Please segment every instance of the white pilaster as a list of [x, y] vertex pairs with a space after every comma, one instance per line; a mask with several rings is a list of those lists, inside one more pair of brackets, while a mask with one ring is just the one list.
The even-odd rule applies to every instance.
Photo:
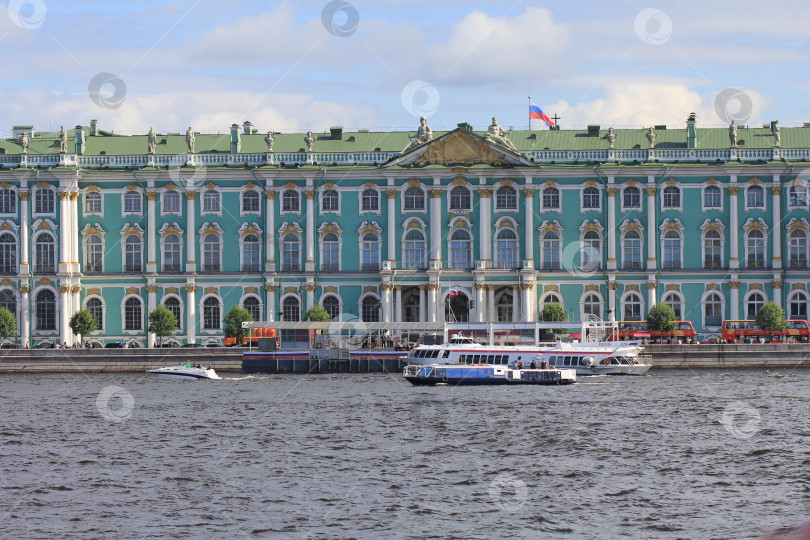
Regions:
[[438, 309], [438, 284], [429, 284], [428, 287], [428, 322], [436, 322], [439, 320]]
[[782, 188], [779, 174], [773, 174], [773, 181], [774, 185], [771, 187], [772, 195], [773, 217], [773, 234], [772, 238], [773, 248], [773, 254], [772, 269], [777, 270], [782, 269], [782, 259], [781, 254], [782, 240], [782, 236], [778, 230], [781, 220], [781, 194]]
[[[68, 242], [70, 250], [70, 256], [69, 260], [72, 273], [81, 273], [79, 261], [79, 230], [78, 219], [79, 215], [78, 208], [78, 203], [79, 193], [75, 191], [70, 194], [69, 207], [69, 213], [71, 217], [71, 227], [68, 233]], [[72, 313], [77, 312], [80, 308], [78, 301], [78, 293], [74, 293], [75, 297], [72, 309]]]
[[187, 294], [186, 303], [187, 320], [186, 325], [187, 343], [196, 343], [196, 330], [197, 318], [196, 313], [197, 309], [195, 292], [197, 288], [195, 285], [191, 284], [186, 286], [186, 290]]
[[30, 276], [29, 243], [30, 230], [29, 215], [29, 193], [26, 191], [20, 191], [19, 195], [20, 199], [20, 214], [21, 218], [20, 227], [20, 239], [21, 243], [20, 256], [20, 267], [19, 269], [21, 276]]
[[523, 284], [520, 289], [521, 306], [521, 320], [524, 322], [531, 322], [533, 317], [532, 318], [531, 307], [532, 306], [531, 299], [531, 285]]
[[486, 299], [485, 295], [486, 287], [485, 285], [475, 284], [475, 321], [481, 323], [486, 321], [485, 317], [486, 311]]
[[[146, 192], [147, 204], [147, 236], [146, 240], [147, 244], [147, 258], [146, 269], [147, 273], [156, 273], [157, 269], [156, 262], [157, 259], [156, 254], [157, 234], [156, 225], [156, 200], [157, 192], [150, 190]], [[149, 340], [148, 346], [152, 347], [154, 340], [154, 335]]]
[[[613, 319], [612, 320], [620, 320], [623, 318], [617, 311], [616, 282], [610, 282], [608, 289], [608, 307], [609, 311], [612, 315]], [[611, 320], [609, 315], [606, 319]]]
[[[157, 286], [153, 285], [147, 285], [147, 303], [148, 309], [147, 313], [151, 313], [157, 306], [156, 302], [156, 298]], [[156, 340], [156, 335], [151, 332], [147, 332], [147, 348], [153, 348], [154, 344]], [[150, 245], [151, 243], [151, 238], [155, 237], [150, 235]], [[148, 319], [147, 321], [147, 329], [148, 327]]]
[[[648, 281], [647, 285], [648, 289], [648, 309], [650, 309], [657, 304], [657, 287], [653, 281]], [[654, 279], [654, 276], [650, 278], [650, 279]]]
[[382, 308], [383, 322], [387, 323], [393, 321], [392, 289], [392, 285], [382, 285]]
[[402, 290], [400, 286], [396, 286], [395, 291], [394, 318], [393, 316], [394, 322], [402, 322]]
[[[265, 230], [266, 243], [265, 256], [266, 254], [265, 272], [275, 272], [275, 266], [275, 191], [268, 189], [265, 190], [266, 204], [266, 232]], [[267, 312], [274, 311], [274, 309]]]
[[[187, 200], [187, 226], [186, 237], [187, 251], [186, 272], [192, 273], [196, 272], [196, 261], [195, 257], [196, 241], [195, 237], [196, 231], [196, 219], [195, 202], [196, 192], [188, 189], [185, 193]], [[187, 312], [190, 315], [192, 308], [189, 302]], [[190, 328], [190, 333], [194, 330]]]
[[657, 226], [656, 213], [656, 189], [654, 186], [654, 175], [649, 175], [647, 180], [649, 187], [646, 188], [647, 194], [647, 213], [648, 217], [647, 234], [647, 245], [648, 249], [647, 266], [647, 271], [654, 271], [656, 267]]
[[65, 343], [72, 344], [73, 341], [71, 332], [68, 324], [70, 316], [69, 312], [70, 296], [69, 292], [70, 288], [66, 284], [68, 280], [62, 279], [60, 285], [58, 289], [59, 293], [58, 297], [59, 307], [59, 323], [60, 333], [59, 342], [60, 344]]
[[277, 308], [276, 303], [276, 293], [275, 295], [276, 285], [265, 285], [266, 295], [266, 320], [272, 322], [276, 321], [276, 312]]
[[[480, 230], [479, 234], [480, 238], [479, 252], [480, 260], [484, 261], [487, 267], [491, 267], [491, 230], [492, 226], [491, 219], [491, 205], [492, 189], [479, 189], [477, 193], [479, 197], [479, 209], [480, 221], [479, 226]], [[479, 181], [483, 184], [486, 180], [482, 177]]]
[[396, 245], [397, 247], [395, 232], [396, 234], [396, 195], [397, 191], [388, 189], [386, 193], [387, 195], [387, 236], [388, 240], [387, 253], [388, 260], [391, 261], [391, 267], [396, 269]]
[[[616, 270], [617, 263], [616, 256], [616, 199], [615, 201], [616, 188], [612, 186], [606, 187], [607, 197], [607, 207], [608, 225], [606, 233], [607, 235], [607, 246], [608, 250], [607, 267], [607, 271]], [[608, 177], [609, 184], [613, 184], [613, 177]]]
[[729, 267], [732, 269], [739, 269], [739, 260], [738, 207], [738, 192], [739, 188], [736, 184], [737, 179], [737, 175], [731, 175], [730, 180], [732, 184], [728, 189], [729, 193], [730, 237], [730, 256]]
[[483, 322], [497, 322], [497, 314], [495, 310], [495, 291], [494, 286], [488, 284], [487, 289], [487, 320]]
[[310, 283], [310, 284], [305, 285], [306, 299], [306, 304], [302, 311], [302, 314], [305, 314], [307, 310], [315, 305], [314, 293], [315, 289], [315, 285]]
[[419, 289], [419, 322], [427, 322], [426, 311], [426, 301], [425, 286], [420, 284]]
[[27, 284], [20, 287], [20, 339], [21, 341], [19, 345], [24, 348], [28, 343], [30, 346], [30, 303], [29, 294], [30, 290]]
[[513, 286], [512, 291], [513, 305], [512, 322], [521, 322], [521, 296], [519, 292], [520, 289], [516, 286]]
[[315, 210], [314, 205], [315, 191], [309, 188], [305, 193], [307, 203], [306, 210], [306, 229], [305, 233], [306, 239], [306, 255], [305, 270], [312, 273], [315, 269], [314, 253], [315, 239]]
[[441, 268], [441, 239], [442, 235], [441, 210], [441, 199], [442, 191], [439, 189], [432, 189], [429, 191], [430, 199], [430, 250], [431, 268]]
[[[529, 263], [531, 267], [534, 267], [534, 258], [533, 254], [534, 242], [534, 209], [533, 205], [534, 199], [535, 189], [531, 188], [523, 189], [525, 200], [525, 210], [524, 214], [525, 224], [524, 238], [525, 244], [525, 258]], [[527, 177], [527, 182], [531, 182], [531, 177]]]
[[[739, 311], [739, 285], [740, 285], [738, 281], [732, 281], [729, 283], [730, 291], [730, 298], [729, 302], [730, 306], [730, 320], [740, 320]], [[736, 276], [732, 276], [732, 279], [736, 279]]]
[[[67, 274], [70, 270], [69, 238], [71, 221], [69, 213], [69, 207], [68, 202], [70, 193], [66, 191], [58, 191], [59, 205], [59, 218], [62, 225], [59, 229], [59, 252], [58, 256], [59, 260], [59, 273]], [[62, 302], [63, 307], [66, 307], [66, 302]]]

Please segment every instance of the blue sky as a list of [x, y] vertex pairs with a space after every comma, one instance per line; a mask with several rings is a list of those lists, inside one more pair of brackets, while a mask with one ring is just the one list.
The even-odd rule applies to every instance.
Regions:
[[[386, 2], [305, 0], [293, 2], [200, 0], [195, 1], [98, 1], [12, 0], [0, 6], [0, 44], [5, 50], [0, 96], [0, 133], [8, 134], [13, 124], [33, 124], [39, 130], [87, 123], [97, 117], [102, 127], [118, 132], [183, 131], [190, 125], [203, 132], [226, 131], [231, 123], [249, 120], [261, 131], [322, 131], [335, 124], [350, 129], [416, 129], [419, 114], [425, 114], [434, 130], [451, 128], [463, 121], [483, 129], [495, 115], [503, 126], [527, 127], [528, 95], [548, 114], [561, 116], [563, 129], [594, 123], [613, 127], [683, 126], [689, 112], [697, 112], [699, 125], [720, 127], [734, 117], [738, 123], [759, 124], [778, 118], [784, 126], [810, 121], [807, 92], [810, 87], [810, 29], [806, 24], [810, 9], [804, 1], [788, 0], [771, 3], [717, 0], [710, 2], [591, 1], [565, 2], [390, 1]], [[89, 89], [93, 80], [99, 92], [94, 101]]]

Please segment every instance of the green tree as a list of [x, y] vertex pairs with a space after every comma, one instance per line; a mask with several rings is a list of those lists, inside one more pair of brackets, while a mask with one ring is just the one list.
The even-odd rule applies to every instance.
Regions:
[[149, 313], [148, 318], [149, 322], [148, 331], [155, 334], [160, 340], [162, 346], [164, 338], [173, 334], [178, 328], [177, 318], [176, 320], [174, 313], [165, 306], [161, 304]]
[[324, 308], [319, 305], [315, 305], [308, 309], [305, 315], [305, 320], [309, 321], [324, 322], [330, 322], [331, 318], [328, 312]]
[[73, 334], [80, 336], [80, 341], [83, 340], [84, 336], [94, 331], [98, 328], [98, 324], [96, 320], [88, 310], [82, 309], [74, 314], [69, 321], [69, 326]]
[[0, 307], [0, 338], [8, 338], [9, 336], [16, 335], [17, 330], [16, 317], [6, 307]]
[[226, 337], [231, 338], [236, 338], [236, 344], [241, 346], [244, 337], [248, 335], [249, 330], [242, 327], [242, 323], [253, 321], [253, 317], [249, 311], [239, 306], [235, 306], [229, 310], [224, 319], [225, 326], [224, 331]]
[[785, 315], [783, 310], [779, 305], [772, 301], [766, 303], [762, 306], [757, 314], [756, 319], [757, 325], [760, 329], [769, 332], [769, 341], [773, 342], [773, 331], [781, 331], [786, 329]]
[[675, 328], [675, 324], [676, 316], [674, 311], [670, 306], [660, 303], [652, 307], [649, 311], [647, 318], [648, 329], [652, 331], [658, 331], [663, 333], [672, 332]]
[[563, 322], [568, 320], [568, 313], [560, 304], [554, 303], [547, 303], [541, 311], [540, 316], [541, 321], [550, 322]]

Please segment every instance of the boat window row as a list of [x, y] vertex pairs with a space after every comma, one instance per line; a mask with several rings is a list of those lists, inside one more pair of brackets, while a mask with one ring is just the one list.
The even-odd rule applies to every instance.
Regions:
[[459, 363], [474, 364], [497, 364], [504, 365], [508, 364], [509, 355], [479, 354], [462, 354], [459, 358]]
[[433, 349], [417, 349], [412, 352], [412, 357], [417, 358], [438, 358], [441, 352], [445, 352], [444, 353], [441, 358], [445, 358], [449, 357], [449, 350]]
[[549, 357], [548, 363], [551, 366], [563, 367], [568, 366], [589, 366], [591, 361], [591, 357], [577, 356], [573, 356], [553, 355]]

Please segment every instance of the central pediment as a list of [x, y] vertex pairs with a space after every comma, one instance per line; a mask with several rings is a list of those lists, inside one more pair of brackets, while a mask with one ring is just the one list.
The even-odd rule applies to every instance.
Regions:
[[461, 129], [456, 129], [435, 140], [426, 143], [404, 153], [392, 164], [401, 165], [423, 166], [436, 165], [451, 167], [460, 166], [486, 165], [497, 167], [520, 165], [535, 165], [523, 157], [494, 144], [475, 134]]

